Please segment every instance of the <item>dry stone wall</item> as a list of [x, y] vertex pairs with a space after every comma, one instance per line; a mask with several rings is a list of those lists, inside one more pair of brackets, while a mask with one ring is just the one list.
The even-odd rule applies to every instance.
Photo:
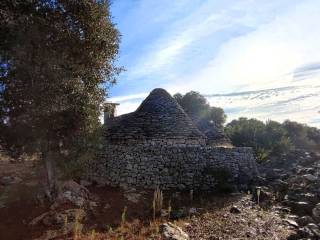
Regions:
[[244, 186], [250, 183], [257, 175], [256, 163], [251, 148], [227, 148], [188, 144], [166, 144], [159, 142], [153, 141], [148, 143], [142, 144], [123, 145], [117, 144], [107, 144], [105, 151], [105, 156], [91, 166], [90, 178], [93, 180], [115, 186], [139, 186], [149, 188], [155, 188], [157, 185], [164, 189], [176, 188], [183, 189], [207, 189], [214, 188], [216, 181], [215, 176], [208, 171], [214, 169], [219, 170], [223, 169], [229, 172], [231, 177], [229, 181], [237, 185]]

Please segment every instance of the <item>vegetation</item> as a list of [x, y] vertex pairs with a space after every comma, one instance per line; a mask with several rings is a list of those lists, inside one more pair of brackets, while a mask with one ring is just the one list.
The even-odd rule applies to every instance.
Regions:
[[286, 131], [288, 136], [291, 140], [294, 146], [298, 147], [296, 148], [315, 149], [315, 150], [319, 149], [320, 143], [320, 130], [314, 127], [307, 126], [307, 125], [287, 120], [282, 125], [283, 127]]
[[154, 192], [153, 200], [152, 204], [153, 212], [153, 218], [155, 221], [156, 215], [160, 215], [163, 205], [163, 192], [159, 189], [161, 188], [157, 187]]
[[115, 82], [115, 78], [121, 69], [117, 68], [114, 63], [119, 48], [119, 34], [111, 20], [108, 1], [99, 1], [81, 0], [77, 1], [57, 0], [17, 0], [13, 1], [5, 0], [0, 2], [0, 37], [0, 119], [1, 139], [5, 145], [12, 153], [33, 152], [40, 153], [48, 171], [48, 181], [50, 186], [48, 195], [52, 195], [55, 186], [54, 165], [57, 160], [71, 160], [79, 154], [78, 149], [87, 149], [92, 134], [99, 126], [99, 119], [100, 109], [108, 87]]
[[174, 97], [177, 101], [180, 104], [187, 114], [193, 118], [205, 119], [210, 122], [214, 122], [218, 127], [222, 127], [225, 122], [227, 117], [222, 108], [210, 106], [205, 97], [199, 93], [194, 91], [191, 91], [183, 95], [179, 93], [175, 94]]
[[316, 147], [320, 145], [320, 130], [309, 126], [288, 120], [281, 124], [275, 121], [268, 121], [265, 123], [256, 119], [238, 118], [240, 119], [231, 121], [226, 127], [226, 132], [235, 146], [246, 146], [253, 147], [256, 153], [258, 160], [261, 161], [265, 160], [270, 155], [279, 155], [287, 153], [296, 148], [316, 149]]
[[[320, 144], [320, 130], [309, 126], [288, 120], [281, 124], [281, 123], [270, 120], [266, 122], [260, 121], [256, 119], [239, 118], [238, 120], [233, 120], [225, 126], [225, 132], [231, 140], [233, 145], [241, 147], [253, 147], [257, 157], [258, 161], [264, 161], [268, 156], [285, 154], [296, 148], [302, 148], [311, 150], [316, 149]], [[203, 120], [209, 123], [216, 123], [211, 125], [215, 127], [223, 128], [227, 117], [222, 108], [211, 107], [204, 96], [197, 92], [192, 91], [183, 95], [178, 93], [173, 96], [186, 112], [192, 119]]]

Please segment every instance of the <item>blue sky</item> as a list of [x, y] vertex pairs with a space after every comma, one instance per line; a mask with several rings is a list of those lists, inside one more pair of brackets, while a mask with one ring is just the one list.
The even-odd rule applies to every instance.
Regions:
[[110, 89], [109, 100], [120, 102], [119, 114], [133, 111], [153, 88], [162, 87], [166, 89], [172, 94], [179, 92], [184, 93], [193, 89], [207, 96], [210, 103], [225, 108], [230, 120], [239, 116], [254, 117], [264, 120], [272, 118], [281, 121], [288, 118], [320, 127], [320, 89], [320, 1], [314, 0], [213, 0], [115, 0], [111, 7], [113, 18], [122, 36], [119, 64], [127, 69], [119, 76], [117, 85]]

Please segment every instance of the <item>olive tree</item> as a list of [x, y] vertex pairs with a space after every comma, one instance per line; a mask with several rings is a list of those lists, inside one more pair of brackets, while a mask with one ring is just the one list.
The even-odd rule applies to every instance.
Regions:
[[88, 0], [2, 0], [0, 4], [0, 120], [1, 140], [3, 145], [12, 152], [19, 153], [25, 152], [40, 153], [47, 170], [49, 187], [48, 195], [52, 197], [55, 191], [54, 161], [59, 158], [68, 158], [70, 152], [75, 145], [88, 134], [96, 129], [99, 124], [100, 109], [109, 86], [115, 82], [116, 75], [122, 70], [115, 65], [119, 47], [119, 33], [111, 19], [108, 1]]

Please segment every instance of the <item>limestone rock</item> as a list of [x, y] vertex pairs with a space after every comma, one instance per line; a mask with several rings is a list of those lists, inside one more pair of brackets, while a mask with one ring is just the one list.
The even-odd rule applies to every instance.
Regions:
[[68, 180], [70, 181], [63, 182], [59, 187], [58, 191], [58, 195], [56, 199], [54, 204], [51, 207], [51, 209], [55, 209], [57, 208], [61, 205], [67, 203], [71, 203], [76, 206], [79, 207], [83, 207], [89, 204], [90, 194], [88, 189], [72, 180]]
[[310, 216], [303, 216], [299, 218], [298, 221], [299, 225], [301, 226], [305, 226], [310, 223], [315, 223], [313, 218]]
[[[54, 230], [47, 230], [43, 235], [36, 239], [34, 240], [46, 240], [61, 239], [65, 239], [65, 237], [71, 233], [73, 233], [76, 235], [82, 232], [83, 226], [83, 224], [79, 223], [77, 223], [76, 227], [74, 223], [68, 223], [67, 225], [60, 229]], [[77, 234], [74, 233], [76, 229], [77, 233]]]
[[163, 224], [159, 226], [160, 233], [164, 240], [189, 240], [189, 236], [179, 227], [169, 222], [164, 224]]
[[[99, 183], [104, 181], [111, 186], [130, 187], [140, 187], [152, 189], [160, 185], [162, 189], [201, 190], [211, 190], [217, 187], [218, 176], [204, 175], [207, 169], [217, 169], [227, 171], [230, 176], [226, 185], [235, 185], [244, 186], [245, 190], [258, 174], [254, 155], [251, 148], [239, 147], [221, 147], [209, 142], [206, 136], [196, 125], [172, 96], [163, 89], [154, 89], [136, 111], [109, 119], [105, 125], [105, 131], [106, 145], [101, 157], [89, 164], [87, 175], [89, 179]], [[137, 202], [137, 197], [130, 193], [129, 200]], [[226, 183], [223, 178], [220, 182]], [[215, 131], [214, 135], [220, 135]], [[230, 186], [225, 187], [231, 190]]]
[[28, 224], [32, 226], [42, 224], [48, 227], [53, 226], [61, 226], [64, 224], [65, 220], [69, 223], [74, 223], [76, 220], [80, 222], [83, 221], [86, 215], [85, 211], [81, 209], [67, 209], [69, 210], [59, 211], [61, 212], [52, 211], [46, 212], [35, 218]]
[[284, 222], [285, 222], [290, 226], [295, 227], [293, 228], [298, 228], [299, 226], [297, 222], [293, 220], [289, 219], [285, 219]]
[[302, 177], [311, 182], [314, 182], [318, 180], [319, 179], [315, 176], [311, 174], [306, 174], [302, 176]]
[[320, 203], [318, 203], [312, 210], [312, 212], [313, 218], [319, 222], [320, 222]]
[[232, 206], [230, 210], [230, 213], [238, 214], [242, 212], [241, 211], [237, 206]]
[[310, 229], [316, 238], [317, 237], [319, 240], [320, 236], [320, 230], [319, 226], [313, 223], [309, 223], [306, 227]]
[[5, 186], [18, 183], [22, 182], [22, 179], [18, 177], [14, 176], [5, 176], [1, 178], [0, 181], [0, 185], [4, 185]]
[[140, 200], [142, 196], [140, 193], [133, 191], [127, 191], [124, 193], [124, 197], [129, 201], [134, 203], [138, 203]]

